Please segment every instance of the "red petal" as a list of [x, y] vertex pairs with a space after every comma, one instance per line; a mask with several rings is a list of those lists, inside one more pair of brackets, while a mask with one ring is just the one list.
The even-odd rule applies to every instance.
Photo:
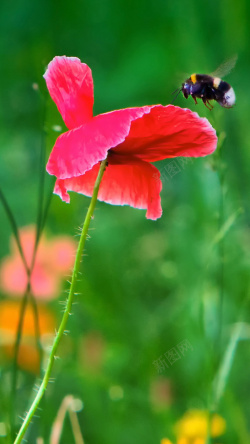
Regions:
[[93, 93], [93, 82], [91, 69], [86, 64], [82, 63], [78, 58], [61, 56], [63, 57], [55, 57], [49, 64], [44, 76], [50, 94], [57, 106], [67, 127], [71, 129], [75, 128], [85, 123], [93, 117], [93, 104], [94, 100]]
[[158, 161], [170, 157], [182, 156], [193, 157], [204, 156], [210, 154], [216, 149], [217, 141], [216, 132], [210, 124], [205, 118], [201, 118], [195, 113], [188, 109], [184, 109], [171, 105], [166, 106], [158, 105], [153, 107], [152, 106], [149, 114], [145, 114], [142, 118], [132, 122], [130, 131], [124, 142], [114, 148], [116, 154], [135, 155], [146, 161]]
[[95, 164], [107, 157], [108, 150], [124, 141], [130, 130], [131, 122], [150, 112], [150, 107], [146, 107], [139, 108], [131, 108], [119, 110], [97, 116], [93, 118], [87, 123], [73, 130], [63, 134], [58, 138], [48, 161], [47, 167], [47, 171], [58, 178], [63, 179], [83, 175], [86, 171], [91, 169]]
[[[147, 209], [146, 218], [154, 220], [161, 217], [162, 211], [160, 197], [160, 193], [162, 186], [160, 178], [160, 174], [156, 167], [146, 162], [136, 159], [130, 159], [127, 164], [115, 164], [109, 163], [104, 174], [101, 184], [98, 196], [98, 200], [115, 205], [128, 205], [140, 209]], [[74, 191], [88, 196], [92, 196], [94, 184], [96, 179], [99, 168], [99, 164], [94, 166], [91, 170], [86, 172], [83, 176], [62, 180], [57, 180], [55, 186], [54, 192], [60, 196], [66, 202], [70, 201], [67, 191]]]

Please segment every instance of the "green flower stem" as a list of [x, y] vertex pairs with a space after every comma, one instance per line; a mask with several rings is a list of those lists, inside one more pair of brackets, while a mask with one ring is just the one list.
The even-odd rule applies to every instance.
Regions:
[[27, 275], [29, 275], [30, 271], [24, 255], [19, 235], [18, 229], [15, 218], [8, 203], [6, 198], [1, 189], [0, 190], [0, 200], [2, 203], [10, 223], [10, 225], [12, 229], [14, 237], [15, 237], [18, 249], [24, 265]]
[[68, 319], [71, 312], [74, 295], [81, 261], [90, 222], [94, 212], [100, 185], [106, 166], [106, 159], [101, 162], [101, 163], [98, 175], [95, 183], [92, 197], [82, 229], [75, 260], [72, 276], [68, 299], [66, 305], [60, 326], [54, 340], [43, 379], [39, 389], [33, 402], [24, 420], [16, 438], [13, 444], [20, 444], [27, 430], [29, 424], [36, 411], [48, 385], [56, 354], [59, 344], [63, 336]]

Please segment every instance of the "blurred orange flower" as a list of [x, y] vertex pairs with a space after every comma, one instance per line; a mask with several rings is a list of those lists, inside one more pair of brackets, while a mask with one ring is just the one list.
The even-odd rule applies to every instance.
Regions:
[[[51, 239], [47, 239], [42, 235], [37, 251], [30, 282], [33, 295], [38, 299], [49, 300], [57, 297], [60, 290], [60, 284], [62, 279], [70, 270], [73, 265], [76, 246], [74, 240], [67, 236], [58, 236]], [[23, 296], [28, 282], [27, 274], [15, 242], [12, 236], [10, 244], [11, 254], [2, 261], [0, 272], [0, 279], [2, 291], [11, 296]], [[25, 258], [29, 267], [31, 266], [36, 234], [36, 229], [34, 225], [21, 228], [19, 234], [21, 243]]]
[[96, 331], [89, 331], [85, 336], [80, 343], [79, 354], [79, 359], [82, 365], [89, 373], [94, 374], [98, 373], [101, 369], [103, 364], [106, 347], [105, 340], [100, 332]]
[[[36, 333], [35, 318], [34, 313], [32, 308], [29, 304], [26, 308], [23, 321], [21, 342], [18, 355], [18, 365], [22, 368], [37, 373], [39, 372], [40, 362], [40, 357], [36, 346], [35, 331]], [[0, 344], [6, 357], [12, 358], [14, 355], [14, 346], [16, 339], [19, 321], [21, 307], [21, 303], [18, 301], [2, 301], [0, 304]], [[43, 347], [47, 345], [49, 340], [55, 331], [55, 319], [51, 312], [47, 310], [44, 306], [38, 306], [38, 324], [40, 336], [40, 340]]]
[[154, 378], [150, 386], [150, 400], [152, 405], [154, 409], [159, 411], [162, 410], [167, 409], [171, 406], [173, 397], [172, 390], [171, 382], [168, 378], [161, 376], [157, 376], [159, 377]]

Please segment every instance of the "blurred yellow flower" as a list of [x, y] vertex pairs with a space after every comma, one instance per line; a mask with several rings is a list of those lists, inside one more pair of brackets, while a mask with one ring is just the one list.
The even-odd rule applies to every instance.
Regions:
[[172, 444], [172, 442], [168, 439], [164, 438], [161, 440], [161, 444]]
[[177, 444], [189, 444], [187, 439], [183, 437], [179, 439], [178, 438]]
[[[209, 427], [209, 413], [205, 411], [197, 410], [191, 410], [186, 412], [184, 416], [178, 421], [175, 428], [178, 439], [180, 439], [183, 437], [191, 439], [205, 439], [208, 433]], [[216, 414], [211, 416], [210, 431], [212, 437], [216, 437], [221, 435], [225, 432], [226, 426], [225, 420], [220, 416]], [[194, 444], [200, 444], [199, 440], [198, 442]]]
[[[213, 414], [210, 419], [208, 411], [196, 410], [191, 410], [186, 412], [182, 418], [178, 421], [175, 427], [175, 433], [177, 437], [177, 444], [206, 444], [206, 439], [210, 426], [210, 433], [213, 438], [222, 435], [225, 431], [226, 427], [226, 423], [224, 419], [217, 414]], [[174, 444], [168, 439], [164, 437], [161, 441], [161, 444]]]

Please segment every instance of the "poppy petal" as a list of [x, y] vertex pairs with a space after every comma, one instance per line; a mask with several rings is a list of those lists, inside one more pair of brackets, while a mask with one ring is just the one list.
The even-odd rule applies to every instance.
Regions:
[[[130, 159], [127, 164], [122, 163], [118, 164], [109, 163], [104, 174], [100, 187], [98, 195], [98, 200], [115, 205], [129, 205], [135, 208], [142, 209], [147, 209], [146, 218], [155, 220], [161, 216], [162, 212], [160, 196], [162, 185], [160, 178], [160, 174], [156, 167], [146, 162], [136, 159]], [[88, 196], [92, 196], [94, 184], [99, 170], [99, 164], [94, 166], [91, 170], [86, 172], [83, 176], [62, 180], [58, 179], [55, 185], [54, 192], [60, 196], [64, 201], [69, 202], [70, 198], [67, 191], [74, 191]]]
[[139, 108], [130, 108], [118, 110], [109, 113], [101, 114], [91, 119], [88, 123], [61, 135], [57, 140], [47, 163], [47, 171], [58, 178], [63, 179], [82, 175], [100, 161], [105, 159], [110, 148], [114, 147], [123, 142], [129, 133], [132, 121], [141, 117], [150, 112], [150, 107], [147, 106]]
[[205, 156], [212, 153], [216, 149], [217, 141], [216, 132], [206, 118], [201, 118], [195, 113], [188, 109], [184, 109], [171, 105], [165, 106], [157, 105], [151, 108], [150, 113], [144, 115], [142, 118], [132, 122], [130, 131], [124, 142], [112, 149], [117, 153], [127, 155], [135, 155], [143, 160], [152, 162], [162, 160], [166, 158], [180, 156], [189, 157], [196, 157]]
[[75, 128], [85, 123], [91, 119], [93, 115], [93, 105], [94, 101], [93, 90], [93, 82], [91, 69], [86, 64], [82, 63], [78, 58], [74, 57], [56, 56], [49, 64], [44, 76], [50, 94], [57, 106], [67, 127], [71, 129]]

